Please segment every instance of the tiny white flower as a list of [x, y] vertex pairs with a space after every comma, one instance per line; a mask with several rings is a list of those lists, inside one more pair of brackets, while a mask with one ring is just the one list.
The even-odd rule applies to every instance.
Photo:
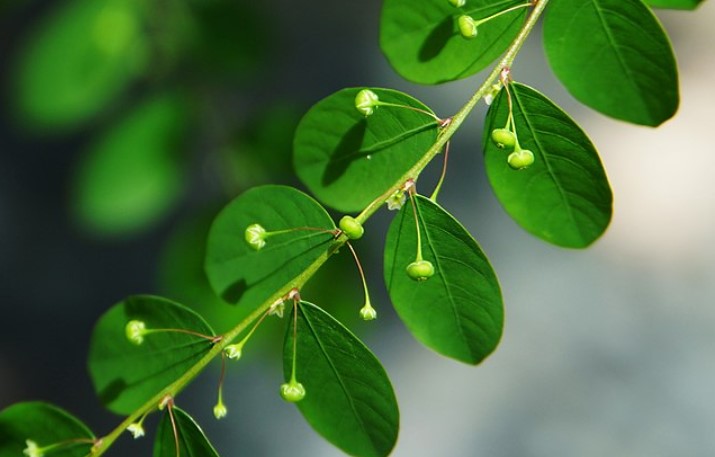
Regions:
[[213, 413], [216, 419], [220, 419], [224, 418], [227, 414], [227, 409], [223, 402], [219, 401], [219, 403], [215, 405], [213, 409]]
[[257, 251], [263, 248], [266, 244], [265, 239], [266, 231], [261, 225], [256, 223], [248, 226], [245, 231], [245, 240], [253, 249]]
[[128, 426], [126, 430], [131, 433], [134, 439], [137, 439], [144, 436], [145, 435], [145, 431], [140, 421], [137, 423], [133, 423]]
[[242, 345], [240, 344], [231, 344], [233, 345], [226, 346], [224, 350], [227, 357], [232, 360], [237, 360], [241, 358], [242, 352]]
[[501, 89], [501, 84], [493, 84], [491, 87], [490, 91], [484, 97], [485, 102], [487, 105], [491, 105], [494, 99]]
[[400, 190], [387, 199], [387, 207], [389, 211], [396, 210], [400, 210], [404, 204], [406, 200], [406, 195], [404, 191]]
[[285, 306], [284, 302], [283, 301], [279, 301], [275, 303], [269, 308], [269, 315], [274, 315], [278, 317], [278, 318], [282, 318], [284, 314]]
[[23, 454], [29, 457], [43, 457], [44, 454], [35, 441], [27, 439], [26, 442], [26, 447], [23, 451]]
[[146, 324], [142, 321], [136, 320], [132, 320], [127, 323], [125, 329], [125, 333], [128, 340], [132, 343], [136, 345], [140, 345], [144, 342], [144, 337], [143, 337], [146, 332]]

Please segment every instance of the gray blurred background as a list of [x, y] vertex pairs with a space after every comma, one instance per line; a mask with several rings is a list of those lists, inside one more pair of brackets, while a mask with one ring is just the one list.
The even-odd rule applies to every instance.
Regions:
[[[481, 162], [481, 125], [486, 106], [475, 111], [453, 141], [448, 180], [439, 199], [470, 230], [490, 258], [501, 282], [506, 308], [505, 332], [499, 349], [478, 368], [441, 358], [414, 341], [392, 312], [382, 284], [381, 260], [385, 226], [391, 215], [382, 213], [369, 222], [367, 237], [358, 244], [380, 318], [367, 324], [354, 318], [361, 303], [359, 284], [349, 260], [336, 263], [331, 282], [344, 283], [336, 290], [316, 290], [311, 300], [344, 318], [382, 360], [392, 380], [401, 408], [401, 430], [394, 456], [585, 457], [607, 455], [625, 457], [705, 457], [715, 455], [715, 255], [711, 237], [715, 230], [715, 148], [711, 145], [715, 28], [715, 4], [706, 1], [697, 12], [658, 12], [672, 38], [681, 71], [681, 107], [675, 118], [656, 130], [615, 122], [579, 105], [560, 86], [545, 63], [538, 29], [515, 63], [514, 77], [546, 93], [581, 124], [599, 149], [615, 195], [615, 216], [605, 236], [584, 252], [551, 247], [525, 233], [506, 216], [489, 189]], [[86, 421], [99, 434], [106, 433], [121, 420], [104, 411], [93, 393], [85, 365], [88, 342], [95, 320], [114, 303], [133, 293], [161, 293], [200, 308], [206, 304], [166, 285], [167, 240], [197, 215], [211, 216], [229, 198], [253, 181], [218, 190], [214, 149], [220, 149], [220, 136], [206, 134], [215, 119], [207, 115], [197, 121], [204, 128], [190, 143], [194, 153], [183, 198], [154, 223], [126, 236], [106, 236], [86, 230], [72, 217], [72, 182], [76, 167], [108, 117], [59, 134], [21, 126], [13, 100], [12, 70], [39, 19], [51, 15], [61, 2], [15, 1], [0, 9], [0, 58], [3, 92], [0, 132], [0, 409], [18, 401], [39, 399], [54, 402]], [[222, 127], [245, 126], [267, 106], [288, 104], [297, 116], [322, 97], [346, 86], [382, 86], [407, 91], [444, 116], [454, 113], [481, 81], [479, 76], [434, 88], [410, 85], [394, 73], [378, 48], [379, 1], [277, 1], [256, 6], [265, 51], [251, 76], [234, 85], [228, 77], [202, 103], [220, 105]], [[283, 403], [277, 393], [281, 380], [280, 323], [273, 323], [241, 363], [230, 367], [225, 396], [230, 415], [219, 423], [212, 418], [217, 370], [208, 370], [179, 399], [179, 404], [195, 415], [222, 455], [315, 457], [342, 455], [310, 430], [293, 406]], [[109, 455], [150, 455], [150, 439], [132, 442], [127, 435]], [[156, 78], [124, 93], [125, 101], [178, 78]], [[272, 169], [265, 180], [299, 185], [289, 171]], [[201, 251], [201, 237], [184, 248], [190, 252]], [[184, 76], [192, 68], [177, 66], [171, 71]]]

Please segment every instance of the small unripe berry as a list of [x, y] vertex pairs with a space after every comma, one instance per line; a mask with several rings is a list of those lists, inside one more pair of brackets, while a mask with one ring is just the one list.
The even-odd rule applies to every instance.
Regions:
[[459, 31], [464, 38], [471, 39], [476, 37], [478, 33], [477, 25], [472, 17], [465, 15], [459, 16], [458, 23]]
[[354, 240], [360, 239], [364, 233], [364, 229], [361, 223], [354, 218], [346, 215], [347, 216], [342, 217], [339, 223], [339, 227], [346, 235], [349, 239]]
[[376, 93], [368, 89], [361, 89], [357, 94], [355, 98], [355, 107], [363, 116], [367, 117], [373, 114], [379, 102], [379, 98]]
[[434, 275], [434, 267], [431, 262], [425, 260], [421, 260], [410, 263], [407, 267], [406, 271], [409, 277], [415, 280], [419, 281], [423, 281]]
[[466, 0], [448, 0], [451, 5], [458, 8], [464, 6], [466, 2]]
[[494, 129], [491, 134], [491, 138], [497, 147], [501, 149], [514, 147], [516, 143], [516, 137], [514, 133], [509, 130], [504, 128]]
[[280, 390], [280, 394], [283, 399], [288, 402], [294, 403], [300, 401], [305, 397], [306, 393], [305, 389], [301, 383], [297, 382], [291, 382], [282, 384]]
[[518, 150], [520, 151], [515, 151], [510, 154], [507, 159], [508, 165], [512, 168], [516, 170], [520, 170], [528, 167], [534, 163], [535, 158], [533, 153], [529, 150]]

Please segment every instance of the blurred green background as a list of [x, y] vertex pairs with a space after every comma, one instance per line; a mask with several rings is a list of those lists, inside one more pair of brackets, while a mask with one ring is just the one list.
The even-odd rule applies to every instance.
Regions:
[[[3, 315], [0, 336], [0, 409], [16, 401], [39, 399], [54, 402], [86, 421], [100, 435], [120, 421], [102, 409], [86, 374], [87, 345], [95, 320], [114, 303], [133, 293], [160, 293], [200, 310], [218, 331], [228, 328], [241, 311], [223, 304], [208, 290], [202, 269], [205, 234], [217, 210], [247, 187], [269, 182], [297, 185], [290, 159], [293, 127], [311, 104], [344, 86], [385, 86], [411, 93], [445, 116], [456, 111], [480, 81], [478, 77], [438, 87], [414, 86], [395, 76], [378, 48], [379, 1], [309, 1], [187, 0], [183, 2], [127, 0], [1, 0], [0, 7], [0, 301]], [[615, 216], [609, 232], [588, 251], [576, 252], [547, 246], [520, 230], [501, 210], [486, 183], [479, 148], [484, 105], [475, 112], [453, 143], [450, 170], [440, 201], [467, 225], [490, 257], [504, 289], [507, 322], [501, 347], [479, 368], [468, 367], [440, 358], [415, 342], [393, 315], [382, 284], [382, 243], [391, 214], [381, 213], [367, 225], [367, 236], [357, 245], [381, 319], [369, 324], [356, 319], [362, 302], [360, 282], [347, 251], [332, 261], [302, 294], [341, 318], [372, 347], [392, 377], [402, 411], [402, 429], [395, 456], [488, 455], [493, 457], [588, 456], [712, 456], [715, 452], [715, 267], [711, 235], [715, 230], [714, 152], [709, 133], [715, 90], [712, 85], [715, 6], [707, 1], [696, 13], [668, 12], [659, 14], [671, 34], [681, 68], [682, 104], [678, 116], [658, 130], [627, 126], [579, 107], [559, 86], [544, 61], [537, 30], [514, 68], [515, 77], [549, 94], [581, 123], [599, 148], [615, 194]], [[219, 423], [212, 418], [217, 370], [208, 370], [178, 401], [196, 416], [223, 455], [276, 456], [331, 456], [340, 454], [310, 430], [294, 408], [280, 401], [282, 322], [270, 321], [239, 363], [230, 367], [225, 396], [230, 415]], [[150, 455], [150, 440], [133, 442], [127, 435], [109, 455]]]

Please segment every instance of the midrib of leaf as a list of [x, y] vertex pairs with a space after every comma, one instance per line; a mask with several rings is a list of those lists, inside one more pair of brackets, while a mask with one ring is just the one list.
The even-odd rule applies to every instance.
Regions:
[[536, 128], [532, 125], [530, 117], [524, 107], [519, 94], [520, 89], [514, 90], [513, 91], [516, 102], [518, 104], [533, 139], [542, 153], [543, 160], [551, 180], [558, 191], [563, 206], [566, 208], [569, 218], [583, 239], [583, 234], [577, 221], [567, 198], [565, 192], [551, 166], [547, 152], [547, 148], [543, 147], [541, 142], [538, 137]]
[[[309, 317], [303, 310], [301, 306], [298, 306], [307, 324], [323, 355], [328, 362], [334, 375], [342, 389], [347, 399], [351, 409], [361, 428], [365, 434], [369, 439], [374, 451], [377, 450], [368, 429], [361, 416], [357, 411], [356, 407], [352, 398], [339, 373], [332, 360], [328, 354], [324, 346], [322, 341], [317, 334]], [[298, 342], [294, 342], [295, 345]]]

